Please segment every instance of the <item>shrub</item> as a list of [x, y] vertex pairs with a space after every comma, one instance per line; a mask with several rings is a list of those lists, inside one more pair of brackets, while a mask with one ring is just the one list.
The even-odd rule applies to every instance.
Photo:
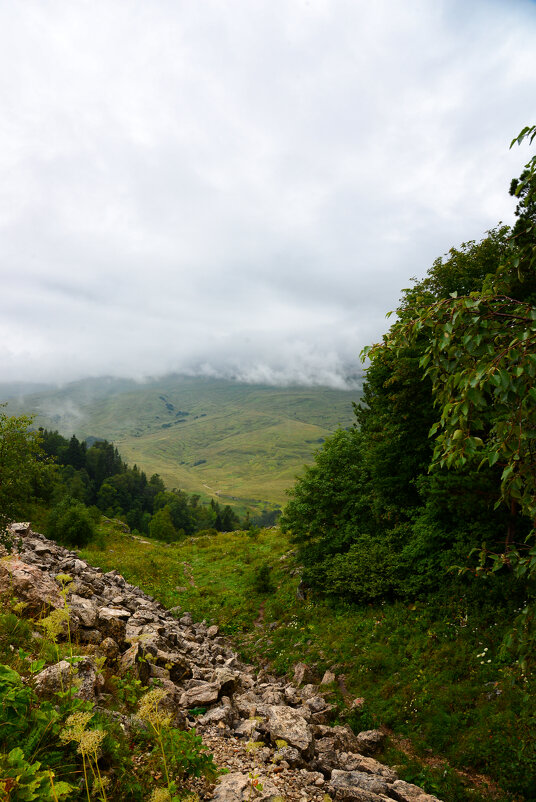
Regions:
[[253, 582], [254, 590], [258, 593], [266, 594], [267, 593], [272, 593], [275, 591], [275, 587], [272, 581], [271, 572], [272, 570], [270, 565], [266, 563], [263, 563], [255, 569]]
[[72, 498], [68, 498], [61, 501], [50, 513], [48, 524], [48, 536], [66, 546], [84, 547], [95, 537], [95, 524], [90, 512], [83, 503]]

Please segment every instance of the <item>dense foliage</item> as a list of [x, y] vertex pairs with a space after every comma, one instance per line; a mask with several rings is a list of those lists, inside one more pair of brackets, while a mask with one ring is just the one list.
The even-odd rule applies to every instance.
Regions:
[[26, 416], [7, 416], [3, 412], [0, 404], [0, 540], [5, 529], [6, 525], [22, 512], [42, 467], [39, 459], [41, 454], [38, 435], [31, 430], [32, 419]]
[[79, 510], [83, 506], [96, 508], [97, 513], [124, 520], [131, 529], [170, 542], [203, 530], [229, 531], [237, 527], [240, 521], [230, 506], [221, 507], [217, 501], [201, 505], [199, 496], [187, 494], [179, 490], [167, 491], [161, 478], [156, 473], [149, 478], [135, 465], [131, 468], [123, 461], [114, 445], [105, 440], [96, 440], [89, 446], [74, 435], [69, 440], [57, 432], [40, 429], [39, 435], [43, 451], [55, 466], [49, 470], [49, 481], [45, 490], [39, 492], [53, 508], [49, 521], [49, 535], [66, 543], [75, 541], [56, 532], [56, 521], [67, 515], [66, 508]]
[[[504, 604], [518, 597], [530, 601], [536, 553], [531, 536], [536, 485], [536, 352], [535, 199], [534, 159], [511, 189], [520, 196], [515, 229], [501, 226], [489, 232], [482, 241], [465, 243], [434, 263], [423, 280], [404, 292], [395, 323], [380, 343], [366, 351], [370, 360], [363, 403], [356, 407], [356, 429], [339, 432], [327, 441], [293, 490], [281, 523], [298, 545], [305, 568], [304, 579], [314, 590], [340, 599], [367, 602], [379, 599], [414, 598], [431, 591], [460, 592], [477, 598], [483, 591], [479, 576], [486, 573], [485, 593]], [[499, 554], [492, 576], [485, 569], [486, 553]], [[526, 129], [518, 140], [535, 136], [536, 129]], [[448, 570], [461, 565], [459, 577]]]

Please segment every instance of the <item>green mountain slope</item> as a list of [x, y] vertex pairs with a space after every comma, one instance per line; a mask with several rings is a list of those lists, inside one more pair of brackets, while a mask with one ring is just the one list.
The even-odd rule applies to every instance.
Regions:
[[98, 437], [112, 440], [128, 464], [136, 463], [149, 474], [159, 473], [167, 485], [208, 496], [216, 495], [244, 506], [255, 506], [261, 502], [279, 504], [285, 501], [285, 491], [322, 441], [339, 426], [346, 427], [353, 423], [352, 402], [358, 400], [360, 392], [314, 387], [278, 388], [260, 385], [248, 385], [230, 381], [178, 376], [169, 376], [143, 383], [108, 378], [82, 381], [9, 401], [8, 411], [36, 414], [36, 425], [57, 429], [64, 435], [76, 433], [79, 438]]

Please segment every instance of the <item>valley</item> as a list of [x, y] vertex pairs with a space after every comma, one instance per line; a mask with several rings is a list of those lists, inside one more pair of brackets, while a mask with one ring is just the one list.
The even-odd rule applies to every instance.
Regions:
[[352, 403], [358, 401], [361, 393], [359, 381], [354, 390], [340, 390], [322, 387], [278, 387], [242, 384], [232, 381], [174, 375], [141, 383], [113, 378], [89, 379], [24, 395], [0, 384], [0, 396], [8, 401], [9, 414], [34, 414], [36, 425], [85, 439], [103, 438], [113, 441], [128, 464], [136, 464], [149, 475], [159, 473], [168, 488], [177, 488], [209, 498], [214, 496], [241, 509], [257, 509], [285, 504], [287, 490], [323, 441], [339, 427], [346, 428], [354, 424]]

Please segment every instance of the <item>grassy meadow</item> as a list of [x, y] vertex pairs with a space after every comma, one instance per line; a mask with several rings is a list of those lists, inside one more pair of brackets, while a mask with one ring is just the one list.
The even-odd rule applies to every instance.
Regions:
[[[195, 618], [219, 624], [245, 658], [276, 673], [291, 673], [296, 662], [303, 660], [313, 667], [319, 680], [326, 668], [333, 668], [341, 683], [327, 689], [343, 720], [360, 730], [381, 725], [393, 733], [383, 759], [400, 766], [400, 776], [418, 783], [447, 802], [535, 800], [536, 738], [534, 680], [517, 664], [499, 653], [505, 622], [495, 620], [493, 605], [477, 610], [465, 599], [433, 598], [418, 603], [335, 607], [319, 601], [297, 599], [299, 576], [291, 545], [277, 528], [190, 538], [178, 544], [167, 545], [119, 533], [109, 524], [101, 528], [100, 543], [83, 552], [83, 557], [107, 570], [117, 568], [130, 581], [140, 585], [166, 605], [191, 611]], [[355, 697], [364, 700], [358, 710], [350, 713], [349, 704]]]
[[346, 427], [354, 423], [352, 403], [359, 399], [360, 392], [316, 387], [279, 388], [220, 380], [173, 376], [140, 384], [127, 380], [105, 379], [76, 382], [62, 388], [9, 399], [8, 412], [35, 414], [36, 425], [59, 430], [65, 436], [75, 433], [79, 438], [98, 437], [113, 441], [125, 461], [139, 466], [149, 475], [158, 473], [170, 489], [175, 487], [206, 498], [217, 497], [240, 508], [253, 509], [284, 503], [286, 490], [323, 440], [339, 426]]

